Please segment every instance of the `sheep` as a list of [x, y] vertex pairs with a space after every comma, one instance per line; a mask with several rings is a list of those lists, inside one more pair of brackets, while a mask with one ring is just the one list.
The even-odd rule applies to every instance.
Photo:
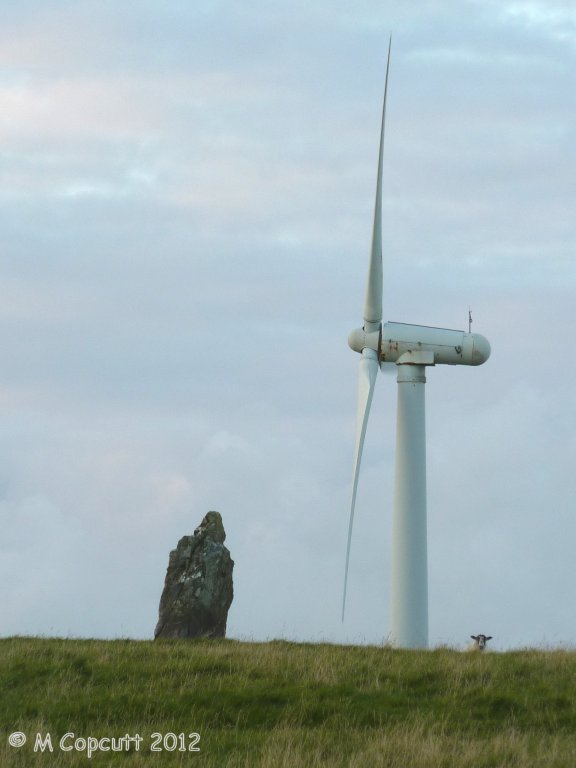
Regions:
[[468, 650], [473, 651], [479, 651], [481, 652], [485, 650], [487, 642], [492, 639], [492, 636], [487, 636], [483, 634], [479, 634], [475, 636], [473, 635], [469, 636], [474, 640], [474, 643], [470, 646]]

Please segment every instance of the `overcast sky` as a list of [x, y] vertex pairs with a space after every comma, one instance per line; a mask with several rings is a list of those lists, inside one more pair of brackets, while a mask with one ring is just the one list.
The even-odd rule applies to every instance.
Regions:
[[346, 346], [348, 331], [360, 325], [372, 223], [381, 106], [388, 37], [393, 34], [384, 171], [384, 319], [466, 329], [471, 306], [474, 330], [490, 338], [493, 356], [481, 368], [439, 367], [428, 370], [427, 406], [430, 644], [463, 645], [471, 633], [492, 634], [495, 649], [534, 645], [576, 645], [576, 488], [574, 310], [575, 288], [576, 11], [572, 2], [555, 0], [303, 1], [5, 0], [0, 15], [0, 596], [3, 634], [151, 638], [170, 551], [212, 508], [221, 512], [236, 570], [227, 634], [235, 638], [380, 643], [387, 639], [396, 393], [394, 375], [379, 377], [364, 452], [351, 561], [346, 622], [340, 616], [351, 483], [358, 356]]

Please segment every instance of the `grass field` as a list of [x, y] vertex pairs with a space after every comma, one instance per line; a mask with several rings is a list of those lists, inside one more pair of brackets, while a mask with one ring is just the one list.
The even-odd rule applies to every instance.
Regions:
[[[274, 642], [259, 644], [230, 641], [115, 641], [8, 638], [0, 640], [0, 766], [147, 766], [164, 765], [253, 768], [312, 768], [319, 766], [380, 768], [438, 767], [459, 768], [576, 766], [576, 653], [569, 651], [530, 651], [480, 654], [441, 649], [426, 652], [402, 651], [386, 648]], [[9, 734], [23, 732], [28, 739], [20, 749], [9, 745]], [[129, 734], [133, 741], [109, 741]], [[49, 752], [47, 733], [54, 751]]]

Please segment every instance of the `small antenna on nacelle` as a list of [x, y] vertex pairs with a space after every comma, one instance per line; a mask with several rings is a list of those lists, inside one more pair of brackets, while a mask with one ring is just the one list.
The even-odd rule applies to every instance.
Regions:
[[468, 330], [468, 333], [471, 333], [471, 329], [472, 323], [473, 322], [472, 317], [471, 309], [469, 306]]

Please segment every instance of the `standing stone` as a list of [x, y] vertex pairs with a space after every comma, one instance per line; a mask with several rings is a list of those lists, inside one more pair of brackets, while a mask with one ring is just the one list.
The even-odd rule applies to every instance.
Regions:
[[233, 598], [233, 587], [232, 574], [234, 563], [227, 548], [223, 544], [226, 536], [220, 513], [210, 510], [191, 536], [185, 536], [180, 539], [176, 549], [170, 552], [169, 562], [159, 608], [159, 619], [154, 632], [155, 637], [185, 638], [200, 637], [225, 637], [227, 614]]

